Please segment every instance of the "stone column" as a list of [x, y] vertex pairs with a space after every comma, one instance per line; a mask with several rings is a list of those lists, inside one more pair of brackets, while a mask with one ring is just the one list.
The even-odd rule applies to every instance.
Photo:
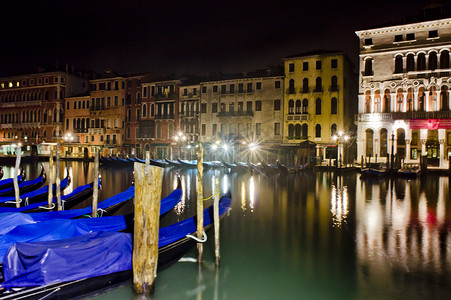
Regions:
[[414, 106], [413, 110], [416, 111], [418, 111], [419, 107], [418, 102], [418, 92], [414, 92]]
[[442, 91], [438, 90], [436, 93], [436, 99], [435, 103], [436, 107], [435, 106], [435, 111], [440, 111], [442, 108], [439, 106], [441, 105], [440, 100], [440, 92]]
[[390, 112], [395, 112], [396, 110], [396, 93], [390, 93]]
[[425, 94], [424, 100], [425, 104], [424, 102], [424, 107], [426, 112], [430, 111], [429, 104], [429, 92], [427, 91], [425, 91], [424, 96]]
[[410, 145], [411, 143], [411, 139], [407, 139], [405, 140], [406, 144], [406, 154], [405, 163], [409, 163], [410, 161], [410, 155], [411, 157], [410, 153], [411, 149]]
[[446, 166], [445, 161], [445, 156], [444, 149], [445, 151], [444, 147], [445, 141], [444, 139], [439, 139], [440, 147], [440, 163], [439, 167], [441, 167], [441, 168]]
[[404, 92], [403, 95], [403, 112], [406, 112], [407, 110], [407, 92]]

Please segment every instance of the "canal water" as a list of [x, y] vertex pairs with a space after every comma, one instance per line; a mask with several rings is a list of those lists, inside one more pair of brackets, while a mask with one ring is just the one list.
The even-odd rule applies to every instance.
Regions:
[[[200, 267], [189, 258], [196, 258], [195, 248], [187, 254], [183, 260], [158, 273], [154, 299], [447, 299], [451, 293], [451, 223], [450, 178], [431, 175], [417, 179], [361, 179], [359, 173], [351, 172], [337, 176], [332, 172], [320, 172], [297, 175], [278, 175], [266, 176], [256, 173], [228, 173], [222, 169], [204, 173], [204, 199], [212, 194], [214, 178], [219, 177], [222, 191], [230, 189], [232, 196], [232, 209], [221, 223], [221, 267], [217, 271], [214, 266], [214, 241], [212, 231], [204, 248], [204, 264]], [[181, 174], [184, 191], [182, 202], [162, 220], [162, 227], [196, 213], [196, 170], [165, 170], [163, 194], [167, 195], [174, 188], [176, 172]], [[101, 167], [103, 186], [99, 196], [101, 200], [126, 189], [133, 181], [132, 168]], [[93, 181], [93, 165], [68, 161], [74, 186]], [[130, 284], [95, 298], [97, 299], [134, 299], [133, 290]], [[30, 179], [38, 174], [36, 165], [25, 165]], [[124, 213], [133, 208], [125, 206]], [[4, 178], [9, 177], [7, 167]]]

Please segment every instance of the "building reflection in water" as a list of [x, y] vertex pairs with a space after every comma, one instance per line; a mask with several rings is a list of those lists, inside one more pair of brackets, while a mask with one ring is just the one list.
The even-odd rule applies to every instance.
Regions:
[[347, 222], [346, 221], [349, 211], [348, 209], [349, 205], [348, 190], [346, 185], [344, 187], [342, 177], [337, 177], [336, 184], [332, 184], [331, 189], [331, 208], [330, 210], [332, 214], [332, 222], [334, 227], [341, 227], [343, 222]]
[[[391, 297], [410, 298], [409, 293], [424, 293], [424, 297], [440, 298], [446, 291], [441, 283], [449, 282], [451, 267], [451, 241], [449, 223], [451, 219], [447, 214], [446, 200], [449, 199], [449, 179], [445, 177], [429, 177], [423, 181], [418, 180], [408, 181], [403, 179], [374, 181], [358, 181], [356, 189], [356, 243], [358, 259], [358, 277], [359, 285], [364, 287], [359, 291], [380, 291], [382, 297], [388, 291], [398, 290], [399, 294]], [[365, 297], [370, 295], [360, 295]]]
[[249, 180], [249, 196], [250, 208], [251, 214], [254, 210], [254, 206], [255, 194], [255, 189], [254, 176], [251, 176]]
[[244, 213], [246, 210], [246, 191], [245, 182], [243, 181], [241, 181], [240, 196], [241, 194], [241, 209]]

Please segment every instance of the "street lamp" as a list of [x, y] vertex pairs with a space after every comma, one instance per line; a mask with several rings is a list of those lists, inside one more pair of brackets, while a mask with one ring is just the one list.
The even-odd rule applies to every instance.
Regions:
[[[71, 132], [68, 132], [63, 135], [63, 139], [65, 142], [66, 143], [70, 143], [74, 141], [74, 137]], [[72, 152], [68, 150], [71, 148], [68, 146], [67, 146], [66, 157], [68, 156], [68, 153]]]
[[182, 131], [180, 131], [174, 136], [174, 140], [178, 143], [179, 151], [178, 156], [179, 154], [179, 158], [182, 158], [182, 145], [186, 140], [187, 139], [186, 135], [184, 135]]
[[336, 143], [336, 169], [341, 168], [342, 164], [342, 155], [340, 152], [340, 143], [342, 148], [343, 148], [343, 144], [349, 140], [349, 136], [345, 135], [344, 134], [342, 131], [339, 131], [338, 134], [333, 136], [332, 138]]

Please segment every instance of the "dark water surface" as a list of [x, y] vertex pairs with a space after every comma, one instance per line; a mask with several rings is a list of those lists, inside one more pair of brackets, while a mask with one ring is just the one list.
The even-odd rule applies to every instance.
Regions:
[[[350, 173], [339, 176], [326, 172], [266, 177], [260, 174], [228, 174], [220, 170], [204, 172], [204, 198], [212, 195], [214, 176], [219, 177], [222, 191], [230, 188], [232, 195], [232, 211], [221, 223], [221, 266], [219, 270], [214, 269], [214, 243], [213, 232], [209, 232], [209, 239], [204, 247], [204, 264], [200, 267], [187, 259], [196, 257], [195, 248], [186, 255], [185, 259], [158, 273], [154, 299], [447, 299], [451, 294], [451, 212], [449, 178], [429, 175], [425, 178], [416, 180], [394, 179], [361, 180], [358, 173]], [[183, 201], [162, 222], [162, 227], [196, 213], [196, 170], [181, 170], [184, 192]], [[128, 188], [133, 179], [132, 168], [101, 168], [103, 188], [98, 197], [102, 200]], [[93, 166], [77, 162], [70, 162], [74, 187], [93, 180]], [[129, 285], [97, 297], [97, 299], [134, 299], [133, 288]], [[174, 188], [176, 171], [166, 170], [162, 195], [167, 195]], [[27, 165], [29, 177], [37, 176], [36, 166]], [[6, 168], [4, 178], [10, 177]], [[123, 208], [124, 213], [133, 207]]]

